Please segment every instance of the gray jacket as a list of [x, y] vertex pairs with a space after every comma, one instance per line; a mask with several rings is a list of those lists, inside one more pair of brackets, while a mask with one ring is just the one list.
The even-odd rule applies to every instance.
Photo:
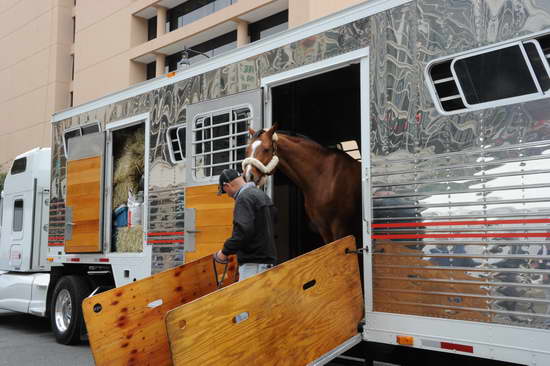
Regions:
[[274, 224], [276, 216], [276, 210], [270, 198], [261, 190], [255, 187], [248, 187], [238, 192], [234, 209], [233, 218], [233, 229], [232, 236], [225, 241], [222, 251], [225, 255], [236, 254], [239, 265], [248, 263], [276, 264], [277, 258], [276, 248], [274, 240]]

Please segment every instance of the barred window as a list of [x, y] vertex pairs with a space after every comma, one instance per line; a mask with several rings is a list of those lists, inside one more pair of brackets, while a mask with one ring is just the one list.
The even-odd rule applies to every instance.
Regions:
[[174, 126], [168, 129], [167, 134], [168, 145], [171, 159], [173, 163], [177, 163], [183, 161], [185, 157], [186, 141], [186, 124], [182, 125]]
[[220, 174], [224, 169], [229, 168], [235, 169], [241, 171], [241, 163], [245, 156], [248, 130], [252, 117], [251, 107], [247, 106], [238, 106], [199, 115], [195, 117], [193, 127], [192, 152], [193, 150], [192, 163], [192, 170], [194, 178], [199, 179], [212, 177]]

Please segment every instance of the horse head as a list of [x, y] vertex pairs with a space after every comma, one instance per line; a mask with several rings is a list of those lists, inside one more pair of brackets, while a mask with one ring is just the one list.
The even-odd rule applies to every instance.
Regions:
[[279, 161], [276, 152], [277, 135], [275, 132], [277, 129], [277, 123], [269, 129], [256, 131], [249, 127], [250, 140], [246, 150], [246, 157], [242, 163], [244, 179], [248, 182], [253, 182], [258, 186], [264, 185], [268, 176], [272, 174]]

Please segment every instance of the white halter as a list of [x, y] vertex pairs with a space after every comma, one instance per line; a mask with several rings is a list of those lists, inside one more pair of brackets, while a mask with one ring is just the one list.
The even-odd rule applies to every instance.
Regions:
[[[246, 169], [249, 165], [256, 167], [259, 171], [265, 175], [270, 175], [277, 165], [279, 161], [279, 156], [273, 155], [271, 159], [267, 165], [265, 165], [260, 161], [256, 158], [252, 157], [245, 158], [242, 162], [242, 168], [244, 172]], [[272, 142], [278, 142], [278, 137], [275, 132], [272, 137]]]

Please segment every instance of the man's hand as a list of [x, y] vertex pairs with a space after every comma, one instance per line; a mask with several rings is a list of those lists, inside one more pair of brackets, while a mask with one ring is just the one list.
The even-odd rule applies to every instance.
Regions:
[[221, 249], [218, 252], [214, 253], [213, 257], [216, 262], [219, 263], [224, 264], [228, 263], [228, 256], [224, 255]]

